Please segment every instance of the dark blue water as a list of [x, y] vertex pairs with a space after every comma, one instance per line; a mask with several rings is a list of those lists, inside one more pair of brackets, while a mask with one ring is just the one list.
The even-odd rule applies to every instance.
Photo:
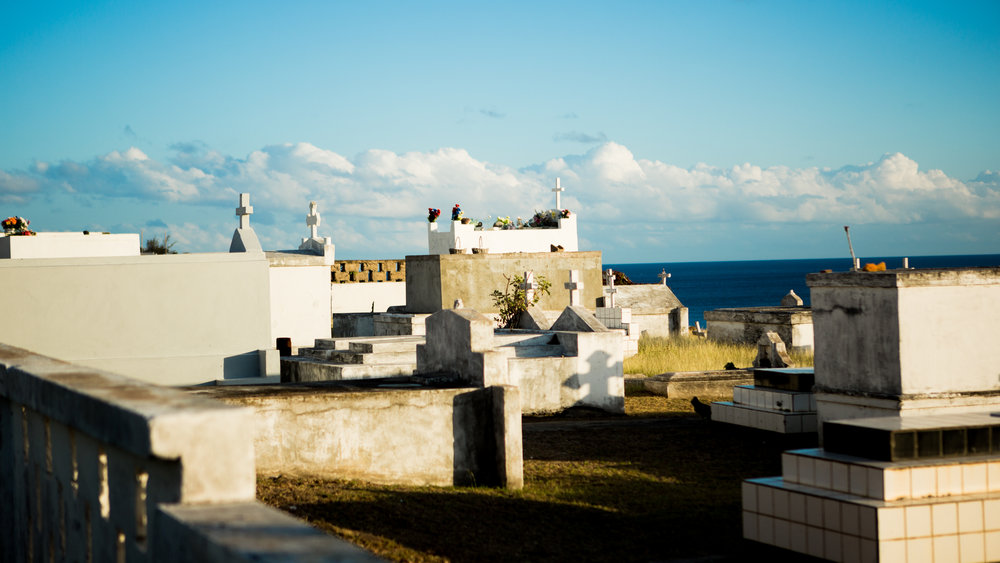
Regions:
[[[789, 290], [793, 290], [809, 305], [809, 291], [805, 281], [806, 274], [828, 269], [845, 272], [851, 266], [849, 257], [832, 259], [777, 260], [627, 264], [605, 264], [604, 269], [611, 268], [623, 272], [635, 283], [657, 283], [659, 273], [664, 269], [672, 276], [666, 281], [683, 305], [689, 308], [689, 323], [693, 326], [697, 321], [705, 328], [704, 311], [720, 308], [762, 306], [777, 306]], [[909, 257], [910, 268], [973, 267], [1000, 266], [1000, 254]], [[889, 269], [902, 267], [902, 257], [884, 258], [860, 258], [861, 264], [884, 261]]]

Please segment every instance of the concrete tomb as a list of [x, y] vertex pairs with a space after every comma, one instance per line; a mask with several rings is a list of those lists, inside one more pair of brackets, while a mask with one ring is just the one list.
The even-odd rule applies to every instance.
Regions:
[[995, 345], [1000, 329], [1000, 268], [975, 269], [906, 270], [808, 275], [816, 323], [815, 396], [823, 448], [784, 452], [781, 477], [746, 480], [743, 485], [743, 520], [745, 538], [836, 561], [1000, 561], [1000, 423], [996, 366], [1000, 364], [1000, 352]]
[[138, 233], [122, 234], [78, 232], [40, 232], [31, 236], [7, 236], [0, 233], [0, 259], [21, 259], [140, 256], [140, 242]]
[[772, 331], [768, 331], [761, 335], [757, 342], [758, 352], [753, 362], [753, 367], [758, 368], [774, 368], [795, 367], [785, 348], [785, 344], [777, 333]]
[[738, 385], [732, 388], [733, 401], [711, 403], [712, 420], [774, 432], [786, 434], [813, 433], [817, 431], [817, 420], [815, 396], [812, 392], [814, 373], [812, 368], [754, 368], [752, 385]]
[[790, 351], [812, 351], [814, 338], [813, 333], [813, 314], [811, 308], [802, 306], [802, 300], [792, 291], [782, 299], [781, 306], [774, 307], [768, 306], [717, 309], [705, 312], [704, 316], [707, 322], [707, 337], [714, 340], [732, 342], [756, 343], [762, 334], [771, 331], [777, 333]]

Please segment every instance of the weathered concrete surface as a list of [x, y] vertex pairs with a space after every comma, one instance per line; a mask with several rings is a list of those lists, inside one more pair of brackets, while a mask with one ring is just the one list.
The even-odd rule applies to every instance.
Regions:
[[[189, 392], [254, 409], [254, 439], [257, 473], [263, 475], [296, 475], [414, 485], [497, 485], [517, 488], [523, 484], [520, 448], [520, 409], [516, 388], [506, 392], [490, 388], [458, 388], [432, 389], [413, 384], [367, 382], [363, 385], [305, 384], [259, 387], [190, 387]], [[514, 405], [496, 403], [510, 400]]]
[[505, 276], [522, 275], [526, 271], [533, 271], [536, 277], [543, 276], [552, 283], [550, 295], [542, 297], [537, 306], [544, 310], [562, 310], [570, 301], [569, 291], [564, 286], [571, 270], [579, 270], [584, 286], [580, 300], [584, 307], [594, 308], [602, 294], [601, 265], [601, 253], [596, 251], [578, 252], [432, 255], [406, 256], [406, 308], [409, 313], [430, 313], [451, 308], [456, 299], [462, 299], [465, 307], [485, 313], [497, 313], [491, 295], [494, 290], [503, 290], [506, 285]]
[[0, 530], [0, 561], [58, 560], [63, 561], [332, 561], [364, 555], [290, 517], [256, 503], [252, 411], [193, 396], [179, 389], [158, 386], [34, 354], [26, 350], [0, 344]]
[[733, 387], [740, 385], [752, 385], [754, 381], [752, 370], [740, 369], [697, 372], [672, 372], [645, 377], [628, 379], [628, 384], [637, 383], [648, 392], [672, 398], [680, 398], [689, 399], [694, 397], [719, 396], [731, 395]]
[[995, 410], [1000, 402], [1000, 345], [1000, 267], [816, 274], [808, 275], [816, 335], [815, 371], [818, 408], [821, 420], [892, 415]]
[[306, 525], [302, 521], [276, 509], [257, 502], [193, 505], [161, 505], [155, 516], [154, 526], [163, 531], [154, 540], [151, 551], [155, 556], [152, 560], [165, 562], [194, 561], [210, 561], [214, 563], [287, 562], [375, 562], [384, 560], [348, 542]]
[[776, 332], [790, 350], [812, 351], [814, 343], [813, 313], [809, 308], [799, 307], [746, 307], [744, 308], [728, 308], [705, 311], [704, 316], [707, 322], [708, 338], [719, 341], [737, 342], [756, 344], [760, 337], [767, 332]]

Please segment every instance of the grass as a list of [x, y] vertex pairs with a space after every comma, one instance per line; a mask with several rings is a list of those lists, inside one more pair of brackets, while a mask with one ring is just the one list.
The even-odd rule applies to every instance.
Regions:
[[[636, 373], [648, 375], [655, 375], [669, 372], [722, 370], [730, 361], [737, 369], [751, 366], [757, 353], [757, 345], [721, 342], [699, 337], [643, 337], [639, 342], [639, 354], [624, 361], [624, 373]], [[795, 352], [790, 354], [795, 366], [813, 366], [813, 356], [811, 352], [805, 353]]]
[[591, 414], [581, 418], [573, 413], [526, 420], [523, 429], [525, 486], [523, 490], [386, 486], [355, 482], [279, 477], [258, 479], [258, 496], [262, 501], [304, 518], [322, 529], [345, 538], [393, 561], [640, 561], [700, 558], [715, 561], [740, 561], [750, 559], [780, 561], [802, 560], [799, 556], [741, 539], [741, 481], [746, 478], [779, 475], [781, 450], [815, 445], [798, 439], [705, 421], [696, 416], [688, 402], [643, 394], [626, 398], [626, 416]]

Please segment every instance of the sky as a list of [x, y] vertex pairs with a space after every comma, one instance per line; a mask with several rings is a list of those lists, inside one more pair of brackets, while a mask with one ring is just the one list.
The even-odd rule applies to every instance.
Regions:
[[338, 258], [395, 258], [427, 252], [426, 209], [458, 205], [473, 218], [524, 217], [555, 205], [551, 187], [561, 178], [562, 206], [577, 214], [581, 249], [603, 251], [605, 263], [846, 257], [845, 224], [859, 257], [1000, 253], [1000, 2], [789, 1], [525, 2], [174, 2], [0, 2], [0, 215], [26, 217], [36, 231], [142, 232], [144, 238], [169, 234], [181, 252], [228, 251], [240, 192], [251, 193], [252, 223], [266, 250], [293, 248], [309, 233], [304, 220], [310, 201], [318, 201], [322, 235], [332, 237]]

